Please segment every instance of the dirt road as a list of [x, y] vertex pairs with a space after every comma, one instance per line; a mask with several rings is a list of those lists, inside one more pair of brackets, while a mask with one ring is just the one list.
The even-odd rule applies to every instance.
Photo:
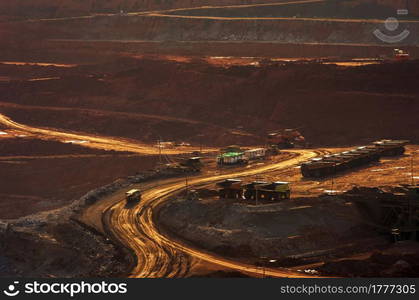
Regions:
[[[100, 219], [103, 223], [103, 229], [115, 239], [134, 252], [136, 259], [136, 264], [129, 277], [183, 277], [189, 275], [190, 268], [198, 262], [202, 261], [256, 276], [263, 274], [276, 277], [306, 277], [307, 275], [284, 269], [269, 269], [263, 270], [258, 267], [218, 256], [184, 243], [162, 233], [155, 221], [155, 216], [160, 205], [169, 200], [170, 197], [185, 189], [185, 178], [178, 178], [145, 185], [133, 185], [132, 188], [139, 188], [143, 190], [142, 202], [133, 207], [127, 207], [124, 198], [125, 190], [117, 192], [89, 208], [81, 219], [92, 226], [98, 227], [94, 223]], [[203, 186], [226, 178], [251, 176], [256, 174], [288, 169], [308, 159], [318, 155], [321, 151], [307, 150], [292, 150], [293, 155], [290, 159], [279, 162], [266, 164], [222, 174], [215, 173], [189, 178], [187, 186]]]
[[[231, 20], [229, 21], [238, 20], [295, 20], [327, 22], [361, 23], [381, 24], [386, 20], [378, 19], [333, 18], [324, 18], [312, 17], [308, 18], [300, 17], [228, 17], [202, 16], [176, 15], [171, 13], [203, 9], [220, 9], [243, 8], [273, 6], [299, 5], [297, 4], [321, 3], [327, 0], [297, 0], [295, 1], [278, 2], [253, 4], [233, 5], [214, 5], [200, 6], [159, 10], [144, 11], [124, 13], [111, 13], [95, 14], [83, 16], [68, 17], [54, 18], [34, 19], [27, 20], [22, 22], [42, 22], [74, 20], [91, 19], [96, 17], [133, 16], [158, 17], [170, 18], [193, 19], [222, 20]], [[402, 20], [401, 23], [419, 23], [419, 20]]]
[[108, 13], [94, 14], [82, 16], [67, 17], [51, 18], [33, 19], [29, 19], [22, 22], [36, 22], [43, 21], [41, 22], [57, 21], [76, 20], [89, 19], [94, 18], [98, 16], [102, 17], [125, 16], [136, 16], [147, 15], [157, 13], [169, 13], [179, 11], [183, 11], [199, 9], [206, 9], [211, 8], [215, 9], [220, 8], [246, 8], [250, 7], [271, 6], [280, 6], [284, 5], [297, 4], [316, 3], [325, 2], [325, 0], [294, 0], [296, 1], [276, 2], [269, 3], [234, 5], [218, 5], [198, 6], [183, 8], [179, 8], [159, 10], [143, 11], [124, 13]]
[[[125, 151], [146, 155], [155, 155], [161, 153], [166, 155], [188, 153], [199, 150], [199, 148], [189, 147], [179, 147], [172, 149], [163, 149], [131, 140], [114, 138], [114, 137], [95, 136], [82, 133], [71, 133], [48, 128], [39, 128], [30, 126], [15, 122], [8, 117], [0, 113], [0, 123], [10, 129], [19, 130], [23, 135], [28, 134], [33, 135], [37, 138], [45, 140], [53, 140], [62, 142], [78, 144], [87, 147], [106, 150]], [[215, 149], [207, 148], [203, 148], [201, 152], [208, 152], [215, 151]]]

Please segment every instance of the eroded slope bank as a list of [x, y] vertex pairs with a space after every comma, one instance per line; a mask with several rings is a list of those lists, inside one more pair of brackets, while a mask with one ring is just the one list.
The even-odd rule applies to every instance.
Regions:
[[315, 198], [297, 198], [279, 203], [259, 205], [209, 197], [212, 193], [207, 190], [198, 190], [203, 199], [185, 199], [181, 197], [169, 202], [161, 208], [157, 220], [168, 235], [219, 255], [253, 263], [257, 266], [266, 268], [285, 267], [312, 273], [330, 276], [357, 277], [396, 277], [417, 276], [419, 269], [417, 261], [418, 243], [406, 241], [393, 244], [389, 236], [379, 234], [377, 228], [364, 220], [355, 206], [339, 197], [322, 196]]
[[15, 120], [25, 124], [81, 131], [104, 135], [114, 135], [155, 143], [159, 136], [166, 140], [172, 140], [219, 146], [233, 143], [244, 144], [263, 144], [268, 131], [280, 128], [298, 128], [313, 146], [364, 144], [378, 138], [400, 138], [409, 139], [414, 143], [419, 141], [419, 130], [416, 125], [419, 111], [417, 77], [419, 73], [419, 62], [389, 63], [359, 67], [341, 67], [316, 63], [275, 63], [258, 66], [242, 66], [218, 67], [201, 60], [194, 60], [189, 63], [159, 60], [135, 59], [124, 59], [111, 64], [75, 67], [71, 75], [59, 70], [52, 71], [47, 75], [61, 77], [57, 80], [43, 81], [13, 81], [0, 83], [1, 98], [0, 111]]
[[265, 257], [277, 259], [287, 264], [294, 259], [318, 256], [329, 254], [339, 255], [339, 253], [368, 245], [365, 249], [386, 243], [384, 239], [378, 237], [374, 231], [363, 224], [359, 215], [355, 208], [336, 198], [300, 198], [273, 204], [258, 205], [234, 202], [224, 199], [220, 200], [215, 197], [200, 199], [178, 199], [163, 206], [158, 217], [159, 222], [166, 228], [180, 237], [211, 251], [232, 257], [249, 259], [253, 261], [258, 261], [260, 257]]
[[[388, 34], [384, 26], [384, 20], [379, 22], [368, 20], [355, 21], [326, 19], [321, 20], [292, 18], [286, 19], [245, 19], [235, 18], [219, 19], [200, 17], [190, 17], [159, 15], [132, 16], [101, 16], [85, 19], [74, 19], [59, 21], [40, 22], [5, 24], [1, 30], [4, 39], [13, 41], [20, 40], [32, 40], [36, 44], [41, 39], [72, 39], [95, 40], [143, 40], [166, 41], [258, 41], [262, 42], [271, 41], [286, 43], [342, 43], [365, 44], [385, 44], [376, 37], [373, 33], [377, 28]], [[419, 22], [410, 22], [400, 21], [400, 28], [409, 30], [411, 34], [403, 41], [403, 45], [418, 45]], [[15, 36], [18, 31], [20, 36]]]

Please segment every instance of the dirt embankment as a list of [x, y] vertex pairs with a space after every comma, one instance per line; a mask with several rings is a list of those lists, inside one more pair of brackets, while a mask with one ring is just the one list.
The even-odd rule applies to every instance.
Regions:
[[37, 158], [38, 156], [49, 157], [47, 156], [54, 157], [75, 156], [92, 155], [118, 155], [129, 154], [122, 152], [108, 151], [96, 149], [88, 148], [68, 143], [67, 144], [53, 141], [42, 141], [35, 139], [24, 137], [20, 137], [16, 138], [4, 138], [0, 139], [0, 157], [3, 161], [14, 157], [25, 156], [28, 158]]
[[[246, 4], [257, 3], [262, 1], [254, 0], [247, 1], [239, 0], [200, 0], [198, 3], [192, 0], [155, 1], [151, 0], [139, 1], [141, 0], [123, 0], [125, 1], [115, 0], [108, 1], [102, 0], [88, 0], [84, 1], [70, 0], [57, 0], [52, 2], [48, 0], [15, 0], [13, 1], [5, 1], [0, 4], [0, 15], [6, 20], [33, 18], [55, 18], [73, 16], [80, 16], [98, 13], [119, 13], [122, 9], [124, 12], [153, 10], [160, 9], [184, 8], [211, 5], [225, 5]], [[265, 0], [261, 3], [278, 2], [286, 2], [289, 0]]]
[[103, 197], [123, 188], [127, 188], [134, 183], [144, 182], [164, 178], [179, 176], [179, 171], [163, 168], [159, 168], [139, 173], [116, 180], [109, 184], [91, 190], [62, 208], [41, 212], [13, 220], [0, 220], [0, 277], [64, 277], [75, 278], [82, 277], [110, 277], [125, 276], [127, 272], [133, 265], [133, 258], [129, 250], [116, 242], [112, 242], [100, 232], [80, 221], [80, 213], [85, 209], [99, 200]]
[[[393, 8], [384, 4], [364, 3], [343, 4], [339, 4], [317, 3], [298, 4], [282, 6], [266, 6], [257, 7], [204, 9], [177, 11], [173, 14], [135, 15], [96, 16], [91, 18], [4, 24], [0, 30], [0, 35], [4, 41], [15, 45], [30, 41], [35, 44], [46, 39], [121, 40], [182, 41], [249, 41], [291, 43], [346, 43], [386, 45], [372, 33], [378, 29], [391, 36], [395, 34], [386, 30], [383, 22], [374, 22], [368, 19], [379, 18], [383, 20], [391, 16], [396, 16]], [[408, 30], [412, 33], [402, 41], [402, 45], [419, 45], [418, 37], [419, 27], [418, 22], [405, 22], [401, 19], [399, 31]], [[271, 17], [286, 17], [289, 19], [268, 19]], [[365, 19], [361, 21], [350, 21], [350, 18]], [[334, 18], [341, 18], [349, 20], [334, 20]], [[214, 19], [222, 16], [228, 19]], [[172, 5], [182, 7], [182, 3]], [[319, 20], [315, 18], [326, 18]], [[304, 17], [309, 19], [299, 19]]]
[[374, 251], [367, 259], [351, 259], [339, 260], [334, 262], [330, 262], [323, 265], [318, 270], [324, 274], [333, 274], [334, 276], [357, 277], [375, 277], [379, 276], [386, 277], [417, 277], [419, 273], [419, 266], [418, 262], [419, 256], [418, 252], [419, 247], [417, 242], [406, 241], [404, 242], [400, 242], [382, 251]]
[[363, 144], [379, 138], [401, 138], [408, 139], [415, 143], [419, 141], [419, 133], [416, 126], [419, 107], [415, 101], [419, 92], [417, 82], [419, 63], [415, 61], [404, 63], [389, 63], [352, 68], [316, 63], [276, 63], [260, 66], [231, 66], [226, 68], [212, 65], [200, 60], [194, 60], [189, 63], [141, 59], [126, 59], [110, 65], [88, 66], [78, 67], [79, 75], [63, 76], [60, 80], [27, 82], [23, 81], [1, 83], [0, 90], [2, 95], [0, 111], [21, 123], [37, 126], [45, 126], [133, 138], [143, 141], [155, 142], [160, 135], [163, 139], [212, 145], [241, 144], [264, 144], [266, 132], [280, 128], [298, 128], [313, 146], [329, 146]]
[[[381, 45], [385, 44], [376, 37], [373, 33], [377, 28], [389, 34], [385, 29], [383, 23], [369, 22], [358, 22], [325, 20], [309, 20], [293, 18], [285, 20], [265, 19], [222, 19], [156, 16], [130, 16], [126, 17], [118, 16], [111, 17], [99, 16], [91, 19], [73, 20], [49, 22], [9, 24], [2, 28], [5, 41], [11, 40], [18, 41], [30, 40], [36, 43], [44, 39], [127, 40], [176, 41], [248, 41], [291, 43], [338, 43], [371, 44]], [[419, 32], [419, 23], [406, 23], [401, 21], [400, 27], [408, 30], [412, 33], [403, 41], [403, 45], [419, 45], [419, 38], [415, 33]], [[20, 33], [20, 37], [16, 39], [16, 32]]]
[[102, 236], [91, 232], [78, 224], [65, 218], [58, 220], [56, 216], [50, 216], [48, 220], [24, 220], [16, 222], [12, 225], [7, 225], [0, 223], [0, 277], [58, 277], [62, 278], [73, 277], [114, 277], [124, 273], [130, 264], [129, 257], [123, 250], [116, 247]]
[[140, 171], [152, 169], [158, 160], [155, 156], [141, 156], [111, 151], [92, 150], [81, 146], [56, 142], [35, 140], [28, 138], [1, 138], [0, 155], [0, 218], [11, 219], [42, 211], [58, 208], [67, 205], [90, 190], [109, 183], [121, 177], [135, 174]]
[[[385, 19], [396, 14], [396, 9], [382, 4], [373, 3], [365, 1], [350, 1], [331, 0], [327, 1], [321, 1], [284, 5], [268, 5], [243, 7], [209, 8], [202, 8], [182, 10], [183, 9], [168, 13], [183, 16], [207, 16], [232, 18], [277, 17], [300, 18], [328, 18], [353, 19]], [[402, 6], [397, 8], [404, 8]], [[406, 16], [402, 16], [404, 19]]]
[[[180, 199], [172, 201], [162, 208], [159, 217], [159, 221], [164, 226], [181, 237], [204, 248], [226, 256], [248, 259], [252, 261], [258, 261], [260, 257], [264, 257], [288, 264], [295, 259], [295, 264], [302, 263], [305, 259], [327, 255], [334, 255], [338, 256], [351, 251], [372, 248], [386, 243], [385, 239], [378, 236], [373, 229], [366, 226], [361, 222], [354, 222], [358, 215], [355, 208], [338, 199], [318, 198], [298, 198], [285, 202], [255, 206], [251, 204], [235, 203], [226, 200], [222, 201], [215, 198], [200, 200], [188, 200]], [[369, 247], [363, 247], [367, 242]]]
[[[117, 13], [121, 11], [128, 12], [144, 11], [160, 9], [186, 8], [204, 6], [251, 4], [260, 3], [270, 3], [289, 2], [289, 0], [252, 0], [248, 1], [238, 0], [205, 0], [197, 2], [192, 0], [156, 1], [148, 0], [144, 1], [134, 0], [127, 0], [123, 1], [115, 0], [110, 1], [98, 0], [88, 0], [84, 1], [70, 0], [58, 0], [53, 2], [46, 0], [15, 0], [13, 1], [3, 1], [0, 5], [0, 15], [3, 20], [7, 20], [43, 18], [53, 18], [88, 15], [98, 13]], [[412, 14], [419, 15], [419, 4], [415, 1], [411, 1], [406, 5], [407, 1], [403, 0], [353, 0], [345, 4], [351, 7], [360, 5], [369, 6], [375, 8], [384, 6], [390, 9], [408, 8]], [[294, 5], [293, 6], [300, 7], [300, 5]]]

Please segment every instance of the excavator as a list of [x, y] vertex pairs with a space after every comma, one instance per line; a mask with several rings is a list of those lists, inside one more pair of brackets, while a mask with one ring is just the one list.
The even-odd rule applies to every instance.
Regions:
[[296, 129], [285, 129], [280, 131], [269, 133], [267, 138], [267, 142], [270, 147], [276, 147], [282, 149], [294, 148], [295, 146], [304, 147], [306, 146], [306, 144], [304, 136]]

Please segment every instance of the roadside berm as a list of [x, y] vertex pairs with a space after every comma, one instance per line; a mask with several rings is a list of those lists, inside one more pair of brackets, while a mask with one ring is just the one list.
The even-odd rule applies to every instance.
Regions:
[[[208, 190], [204, 189], [197, 192], [207, 197], [194, 198], [180, 196], [162, 207], [159, 216], [159, 221], [167, 231], [190, 243], [221, 255], [230, 257], [259, 265], [265, 261], [272, 261], [271, 267], [286, 267], [303, 270], [313, 269], [322, 274], [346, 276], [400, 276], [400, 271], [395, 265], [393, 274], [390, 267], [398, 261], [397, 257], [405, 254], [398, 252], [392, 236], [377, 229], [375, 225], [368, 221], [356, 205], [340, 195], [299, 198], [273, 203], [256, 204], [236, 200], [220, 199]], [[390, 247], [393, 249], [391, 263], [378, 271], [373, 262], [384, 251]], [[353, 263], [353, 270], [350, 264], [342, 267], [344, 260], [355, 256], [367, 265], [368, 272], [361, 272]], [[410, 273], [417, 264], [412, 264], [403, 270]]]
[[92, 190], [70, 204], [58, 209], [46, 211], [16, 219], [0, 220], [0, 277], [40, 277], [44, 278], [51, 277], [67, 278], [94, 277], [114, 277], [125, 276], [132, 268], [134, 260], [130, 250], [115, 242], [110, 240], [105, 233], [83, 223], [80, 217], [82, 212], [88, 207], [99, 201], [104, 197], [120, 189], [125, 188], [134, 183], [144, 182], [162, 178], [166, 178], [179, 175], [178, 170], [161, 168], [153, 170], [145, 171], [113, 182], [105, 186]]

